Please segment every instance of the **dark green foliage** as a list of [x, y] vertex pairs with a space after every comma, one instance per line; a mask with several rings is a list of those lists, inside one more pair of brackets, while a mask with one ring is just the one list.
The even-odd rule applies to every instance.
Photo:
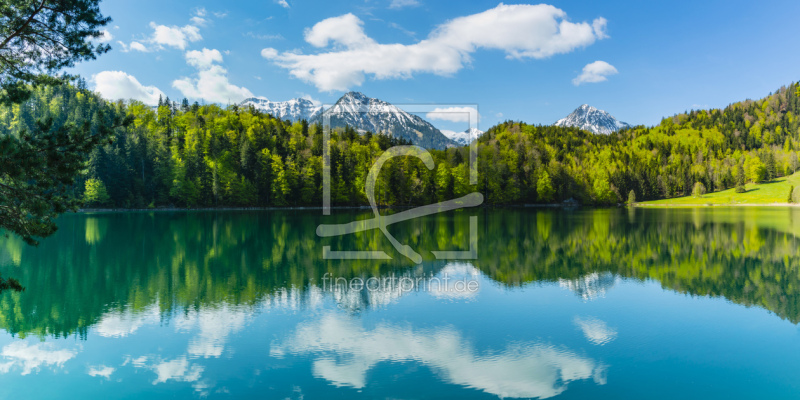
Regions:
[[[56, 230], [54, 220], [56, 216], [79, 205], [79, 201], [74, 195], [75, 176], [84, 169], [89, 153], [109, 135], [111, 125], [100, 110], [94, 114], [82, 114], [73, 119], [69, 112], [84, 112], [89, 110], [77, 108], [66, 109], [64, 103], [45, 103], [45, 108], [54, 108], [51, 118], [42, 118], [30, 103], [20, 104], [29, 99], [34, 89], [61, 85], [71, 81], [72, 77], [66, 75], [56, 76], [60, 69], [73, 66], [77, 62], [92, 59], [109, 50], [109, 45], [94, 45], [91, 40], [102, 36], [99, 28], [111, 21], [99, 13], [99, 0], [13, 0], [0, 3], [0, 103], [7, 107], [5, 113], [14, 112], [15, 124], [5, 124], [0, 130], [0, 228], [19, 235], [29, 244], [37, 244], [36, 238], [48, 236]], [[77, 124], [64, 123], [71, 117]], [[78, 81], [78, 88], [86, 87], [84, 82]]]
[[794, 202], [792, 196], [794, 191], [794, 187], [793, 184], [790, 188], [787, 200], [787, 203], [792, 203]]
[[90, 40], [101, 37], [100, 27], [105, 26], [110, 20], [99, 12], [99, 0], [13, 0], [0, 3], [0, 102], [17, 103], [26, 99], [30, 93], [30, 84], [43, 84], [48, 85], [64, 83], [71, 80], [70, 76], [55, 76], [61, 69], [73, 66], [75, 62], [94, 59], [97, 55], [105, 53], [111, 48], [107, 45], [96, 45]]

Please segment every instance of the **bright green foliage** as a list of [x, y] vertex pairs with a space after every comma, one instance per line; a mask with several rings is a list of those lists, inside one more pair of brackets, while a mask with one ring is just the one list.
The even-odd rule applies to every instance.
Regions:
[[800, 204], [800, 186], [794, 186], [791, 192], [791, 202], [796, 204]]
[[627, 204], [635, 204], [636, 202], [636, 196], [634, 191], [632, 190], [629, 192]]
[[750, 164], [749, 171], [749, 177], [752, 182], [756, 183], [760, 183], [766, 179], [767, 175], [767, 168], [758, 158], [754, 158]]
[[106, 186], [101, 180], [92, 178], [87, 180], [85, 184], [84, 199], [84, 203], [89, 206], [101, 206], [108, 205], [110, 201], [110, 197], [107, 192]]
[[[594, 135], [578, 129], [507, 122], [489, 129], [477, 142], [477, 185], [470, 184], [468, 147], [430, 150], [436, 166], [431, 171], [415, 158], [396, 158], [385, 164], [375, 185], [376, 202], [381, 205], [421, 206], [455, 198], [477, 191], [484, 195], [486, 205], [546, 203], [572, 198], [583, 204], [613, 204], [624, 200], [624, 194], [634, 191], [638, 201], [689, 196], [698, 181], [711, 193], [737, 187], [743, 190], [748, 180], [767, 180], [772, 162], [776, 181], [792, 169], [792, 156], [800, 146], [800, 100], [795, 95], [796, 84], [762, 100], [737, 103], [722, 110], [696, 111], [664, 119], [657, 127], [634, 127], [609, 135]], [[156, 110], [137, 102], [116, 104], [108, 110], [109, 118], [129, 117], [133, 124], [116, 131], [113, 143], [93, 151], [86, 176], [104, 181], [114, 207], [180, 206], [197, 207], [232, 206], [321, 206], [322, 190], [323, 147], [321, 126], [283, 121], [249, 108], [190, 105], [178, 107], [164, 100]], [[332, 132], [330, 144], [331, 205], [367, 205], [364, 187], [366, 177], [375, 160], [389, 147], [406, 142], [381, 134], [359, 134], [350, 128]], [[30, 106], [0, 109], [0, 124], [13, 127], [28, 126], [27, 120], [48, 116], [83, 115], [101, 100], [75, 91], [57, 92], [36, 91]], [[63, 112], [53, 114], [51, 104], [62, 104]], [[72, 189], [81, 196], [84, 181]], [[783, 202], [787, 192], [782, 191], [779, 202]]]
[[692, 194], [692, 196], [697, 197], [701, 197], [706, 194], [706, 187], [700, 182], [696, 182], [693, 187]]
[[537, 183], [537, 193], [541, 201], [545, 202], [549, 202], [554, 199], [555, 191], [552, 185], [552, 181], [547, 171], [543, 171]]

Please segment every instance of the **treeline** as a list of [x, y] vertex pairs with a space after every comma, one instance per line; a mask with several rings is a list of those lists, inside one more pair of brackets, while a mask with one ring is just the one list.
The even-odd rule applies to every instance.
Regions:
[[[800, 144], [798, 84], [792, 84], [761, 100], [735, 103], [722, 110], [694, 111], [666, 118], [656, 127], [634, 127], [609, 135], [594, 135], [579, 129], [532, 125], [510, 121], [491, 128], [478, 141], [478, 186], [468, 185], [468, 147], [431, 151], [437, 167], [430, 171], [416, 158], [399, 158], [385, 164], [376, 187], [377, 202], [387, 205], [420, 205], [451, 199], [477, 190], [484, 194], [488, 204], [549, 203], [573, 199], [585, 204], [614, 204], [634, 197], [640, 201], [688, 195], [699, 183], [710, 192], [789, 175], [798, 169], [797, 149]], [[188, 207], [315, 206], [322, 204], [322, 127], [302, 122], [290, 123], [250, 109], [164, 100], [155, 108], [136, 102], [107, 102], [85, 89], [60, 87], [39, 89], [25, 104], [0, 108], [0, 125], [13, 134], [32, 127], [37, 119], [54, 119], [53, 130], [66, 123], [89, 121], [95, 127], [126, 116], [131, 123], [116, 129], [112, 143], [96, 149], [73, 194], [84, 198], [87, 206], [144, 208], [166, 206]], [[331, 135], [332, 204], [337, 205], [367, 205], [364, 183], [371, 165], [389, 147], [408, 143], [382, 134], [359, 134], [350, 128]]]
[[626, 201], [632, 193], [639, 200], [658, 199], [690, 195], [698, 182], [710, 192], [736, 187], [742, 190], [746, 182], [760, 182], [791, 174], [799, 170], [797, 151], [800, 147], [800, 102], [797, 84], [792, 84], [761, 100], [736, 103], [722, 109], [693, 111], [663, 119], [659, 125], [652, 127], [637, 126], [606, 136], [548, 126], [535, 126], [514, 122], [507, 122], [492, 128], [480, 138], [479, 170], [481, 174], [483, 190], [491, 203], [542, 202], [574, 198], [584, 203], [606, 204]]

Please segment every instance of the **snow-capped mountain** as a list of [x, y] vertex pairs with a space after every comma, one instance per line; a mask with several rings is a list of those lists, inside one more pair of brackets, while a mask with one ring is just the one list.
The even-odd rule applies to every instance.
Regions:
[[280, 102], [276, 101], [274, 102], [262, 97], [246, 98], [240, 105], [240, 107], [246, 107], [250, 105], [263, 112], [268, 113], [273, 116], [285, 120], [290, 120], [294, 122], [304, 119], [308, 121], [318, 116], [322, 111], [322, 105], [315, 105], [312, 101], [302, 98], [298, 98]]
[[417, 145], [426, 148], [442, 149], [457, 145], [431, 124], [420, 117], [406, 112], [390, 103], [377, 99], [368, 97], [359, 92], [349, 92], [344, 95], [331, 107], [313, 119], [313, 122], [322, 121], [324, 115], [329, 116], [331, 127], [335, 129], [350, 126], [361, 132], [385, 133], [398, 138], [406, 139]]
[[575, 127], [597, 134], [609, 134], [624, 128], [631, 127], [627, 123], [619, 121], [611, 115], [605, 111], [597, 109], [585, 104], [575, 110], [566, 117], [557, 121], [554, 125], [562, 127]]
[[475, 128], [470, 128], [467, 130], [462, 132], [458, 132], [446, 130], [441, 131], [444, 135], [459, 145], [464, 146], [468, 145], [474, 140], [480, 136], [485, 132]]

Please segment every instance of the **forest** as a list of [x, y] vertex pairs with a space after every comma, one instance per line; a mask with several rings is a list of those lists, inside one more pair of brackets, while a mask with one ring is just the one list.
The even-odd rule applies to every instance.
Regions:
[[[376, 186], [377, 203], [390, 206], [424, 205], [451, 199], [475, 191], [483, 193], [487, 205], [553, 203], [573, 199], [583, 204], [604, 205], [690, 195], [699, 186], [710, 192], [774, 179], [797, 171], [800, 146], [800, 85], [793, 83], [762, 99], [734, 103], [723, 109], [695, 110], [667, 117], [654, 127], [637, 126], [609, 135], [595, 135], [582, 130], [507, 121], [489, 129], [478, 141], [478, 186], [470, 186], [468, 176], [469, 147], [430, 150], [437, 166], [430, 171], [416, 158], [396, 158], [385, 165]], [[129, 123], [115, 126], [112, 140], [94, 149], [84, 171], [71, 189], [72, 195], [83, 200], [85, 207], [130, 208], [182, 207], [255, 207], [318, 206], [322, 204], [322, 126], [280, 120], [251, 108], [173, 102], [166, 98], [155, 108], [136, 101], [107, 102], [78, 82], [77, 86], [52, 86], [37, 88], [27, 102], [0, 106], [0, 127], [13, 135], [34, 131], [37, 120], [50, 121], [53, 131], [67, 124], [90, 124], [94, 131], [125, 118]], [[360, 134], [348, 128], [331, 133], [332, 205], [367, 205], [364, 183], [372, 163], [389, 147], [409, 143], [378, 133]]]

